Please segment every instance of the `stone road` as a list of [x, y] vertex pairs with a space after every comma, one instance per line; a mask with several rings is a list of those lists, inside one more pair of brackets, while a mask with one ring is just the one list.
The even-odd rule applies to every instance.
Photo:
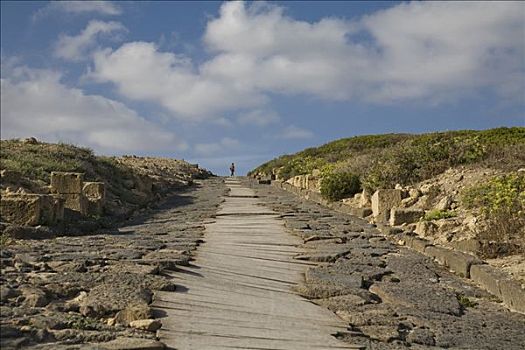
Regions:
[[300, 239], [286, 232], [284, 226], [277, 213], [260, 205], [260, 199], [255, 197], [253, 190], [241, 186], [239, 180], [234, 178], [225, 180], [230, 192], [218, 211], [215, 223], [206, 225], [205, 243], [199, 247], [194, 262], [188, 267], [182, 267], [172, 275], [179, 291], [156, 293], [155, 305], [161, 312], [163, 327], [160, 332], [160, 338], [168, 347], [181, 350], [192, 349], [355, 349], [352, 345], [338, 340], [331, 335], [346, 331], [347, 325], [331, 311], [315, 304], [293, 292], [292, 287], [302, 280], [304, 271], [315, 263], [292, 259], [303, 251], [298, 247], [303, 243]]

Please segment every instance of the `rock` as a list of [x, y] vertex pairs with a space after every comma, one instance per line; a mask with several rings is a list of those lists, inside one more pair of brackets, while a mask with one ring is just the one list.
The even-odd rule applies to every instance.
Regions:
[[381, 222], [388, 221], [390, 214], [390, 210], [400, 205], [402, 200], [401, 195], [401, 190], [395, 189], [381, 189], [376, 191], [373, 195], [371, 200], [372, 204], [372, 210], [373, 214], [376, 219]]
[[4, 303], [8, 301], [8, 299], [16, 297], [20, 295], [20, 293], [15, 289], [7, 287], [8, 286], [1, 285], [0, 288], [0, 300], [3, 304]]
[[415, 232], [419, 235], [423, 237], [431, 237], [435, 235], [437, 231], [438, 226], [434, 223], [429, 221], [421, 221], [416, 224]]
[[435, 207], [434, 209], [442, 211], [448, 210], [450, 209], [453, 202], [453, 200], [451, 196], [446, 196], [442, 198]]
[[402, 199], [401, 203], [401, 207], [407, 208], [412, 206], [416, 203], [418, 199], [416, 198], [411, 197], [407, 197], [407, 198]]
[[108, 283], [100, 284], [91, 289], [87, 296], [80, 305], [80, 312], [82, 315], [96, 318], [100, 318], [110, 314], [116, 313], [125, 308], [130, 304], [150, 303], [152, 294], [149, 290], [129, 284], [115, 285]]
[[416, 199], [421, 196], [421, 191], [417, 189], [413, 188], [410, 188], [408, 192], [409, 197], [415, 199]]
[[140, 304], [135, 304], [127, 306], [127, 307], [120, 311], [116, 314], [115, 319], [116, 323], [127, 325], [134, 321], [144, 319], [150, 319], [153, 315], [151, 308], [147, 304], [143, 303], [138, 303]]
[[367, 207], [371, 207], [371, 197], [369, 192], [365, 189], [364, 188], [361, 194], [359, 205], [362, 208]]
[[418, 209], [402, 209], [392, 208], [390, 215], [390, 225], [395, 226], [400, 225], [404, 223], [413, 223], [419, 221], [425, 214], [424, 210]]
[[139, 320], [131, 321], [129, 324], [130, 327], [147, 331], [154, 332], [161, 328], [162, 327], [162, 323], [158, 320], [154, 319], [141, 319]]
[[87, 296], [87, 292], [83, 291], [81, 291], [78, 295], [78, 296], [71, 300], [65, 303], [67, 304], [65, 306], [68, 310], [75, 311], [73, 310], [78, 311], [83, 302], [86, 298]]
[[65, 172], [51, 172], [51, 183], [50, 187], [52, 193], [61, 194], [75, 194], [79, 195], [82, 194], [84, 174], [83, 173]]
[[31, 307], [31, 308], [38, 307], [42, 307], [46, 306], [49, 302], [45, 292], [37, 288], [32, 287], [28, 286], [21, 286], [20, 289], [24, 298], [24, 303], [23, 301], [24, 306]]
[[421, 193], [424, 195], [432, 195], [438, 192], [439, 192], [439, 188], [437, 185], [433, 184], [423, 184], [420, 188]]
[[165, 349], [165, 344], [156, 340], [125, 337], [117, 337], [116, 339], [109, 342], [98, 344], [102, 349], [109, 350], [161, 350]]

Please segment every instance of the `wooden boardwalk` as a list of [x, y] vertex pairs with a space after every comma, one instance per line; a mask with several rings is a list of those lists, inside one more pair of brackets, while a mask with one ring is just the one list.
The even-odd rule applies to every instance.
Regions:
[[330, 334], [347, 329], [344, 323], [329, 311], [312, 303], [292, 292], [291, 287], [302, 279], [302, 274], [310, 263], [291, 259], [302, 251], [297, 247], [301, 240], [286, 232], [277, 214], [261, 205], [251, 189], [243, 188], [235, 178], [230, 178], [225, 181], [230, 191], [219, 211], [215, 222], [206, 226], [205, 241], [199, 248], [192, 266], [172, 275], [178, 287], [178, 292], [162, 292], [157, 296], [154, 306], [165, 313], [160, 338], [169, 348], [182, 350], [189, 349], [201, 350], [210, 349], [345, 349], [354, 348], [339, 341]]

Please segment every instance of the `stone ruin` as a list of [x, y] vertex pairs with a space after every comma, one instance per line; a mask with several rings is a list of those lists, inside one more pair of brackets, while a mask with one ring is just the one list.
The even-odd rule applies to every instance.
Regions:
[[102, 215], [104, 211], [105, 191], [105, 186], [103, 182], [84, 182], [84, 174], [71, 172], [51, 172], [51, 184], [49, 187], [49, 194], [17, 193], [8, 193], [2, 196], [0, 203], [0, 215], [2, 221], [18, 225], [29, 226], [45, 225], [52, 226], [71, 218], [76, 218], [86, 216], [98, 216]]

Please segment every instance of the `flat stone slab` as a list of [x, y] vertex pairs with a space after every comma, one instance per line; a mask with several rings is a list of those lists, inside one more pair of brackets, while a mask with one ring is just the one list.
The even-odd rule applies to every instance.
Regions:
[[193, 263], [187, 267], [179, 267], [179, 272], [171, 274], [177, 286], [176, 292], [159, 292], [156, 296], [154, 306], [164, 315], [159, 333], [160, 339], [167, 347], [180, 350], [191, 349], [353, 349], [352, 345], [341, 342], [331, 335], [346, 330], [346, 324], [330, 311], [303, 298], [292, 291], [292, 287], [303, 279], [302, 274], [314, 263], [293, 259], [300, 254], [305, 254], [297, 247], [302, 243], [301, 239], [287, 233], [278, 214], [262, 206], [252, 190], [241, 186], [237, 178], [227, 178], [226, 183], [231, 191], [220, 208], [215, 222], [207, 225], [203, 244], [198, 249]]

